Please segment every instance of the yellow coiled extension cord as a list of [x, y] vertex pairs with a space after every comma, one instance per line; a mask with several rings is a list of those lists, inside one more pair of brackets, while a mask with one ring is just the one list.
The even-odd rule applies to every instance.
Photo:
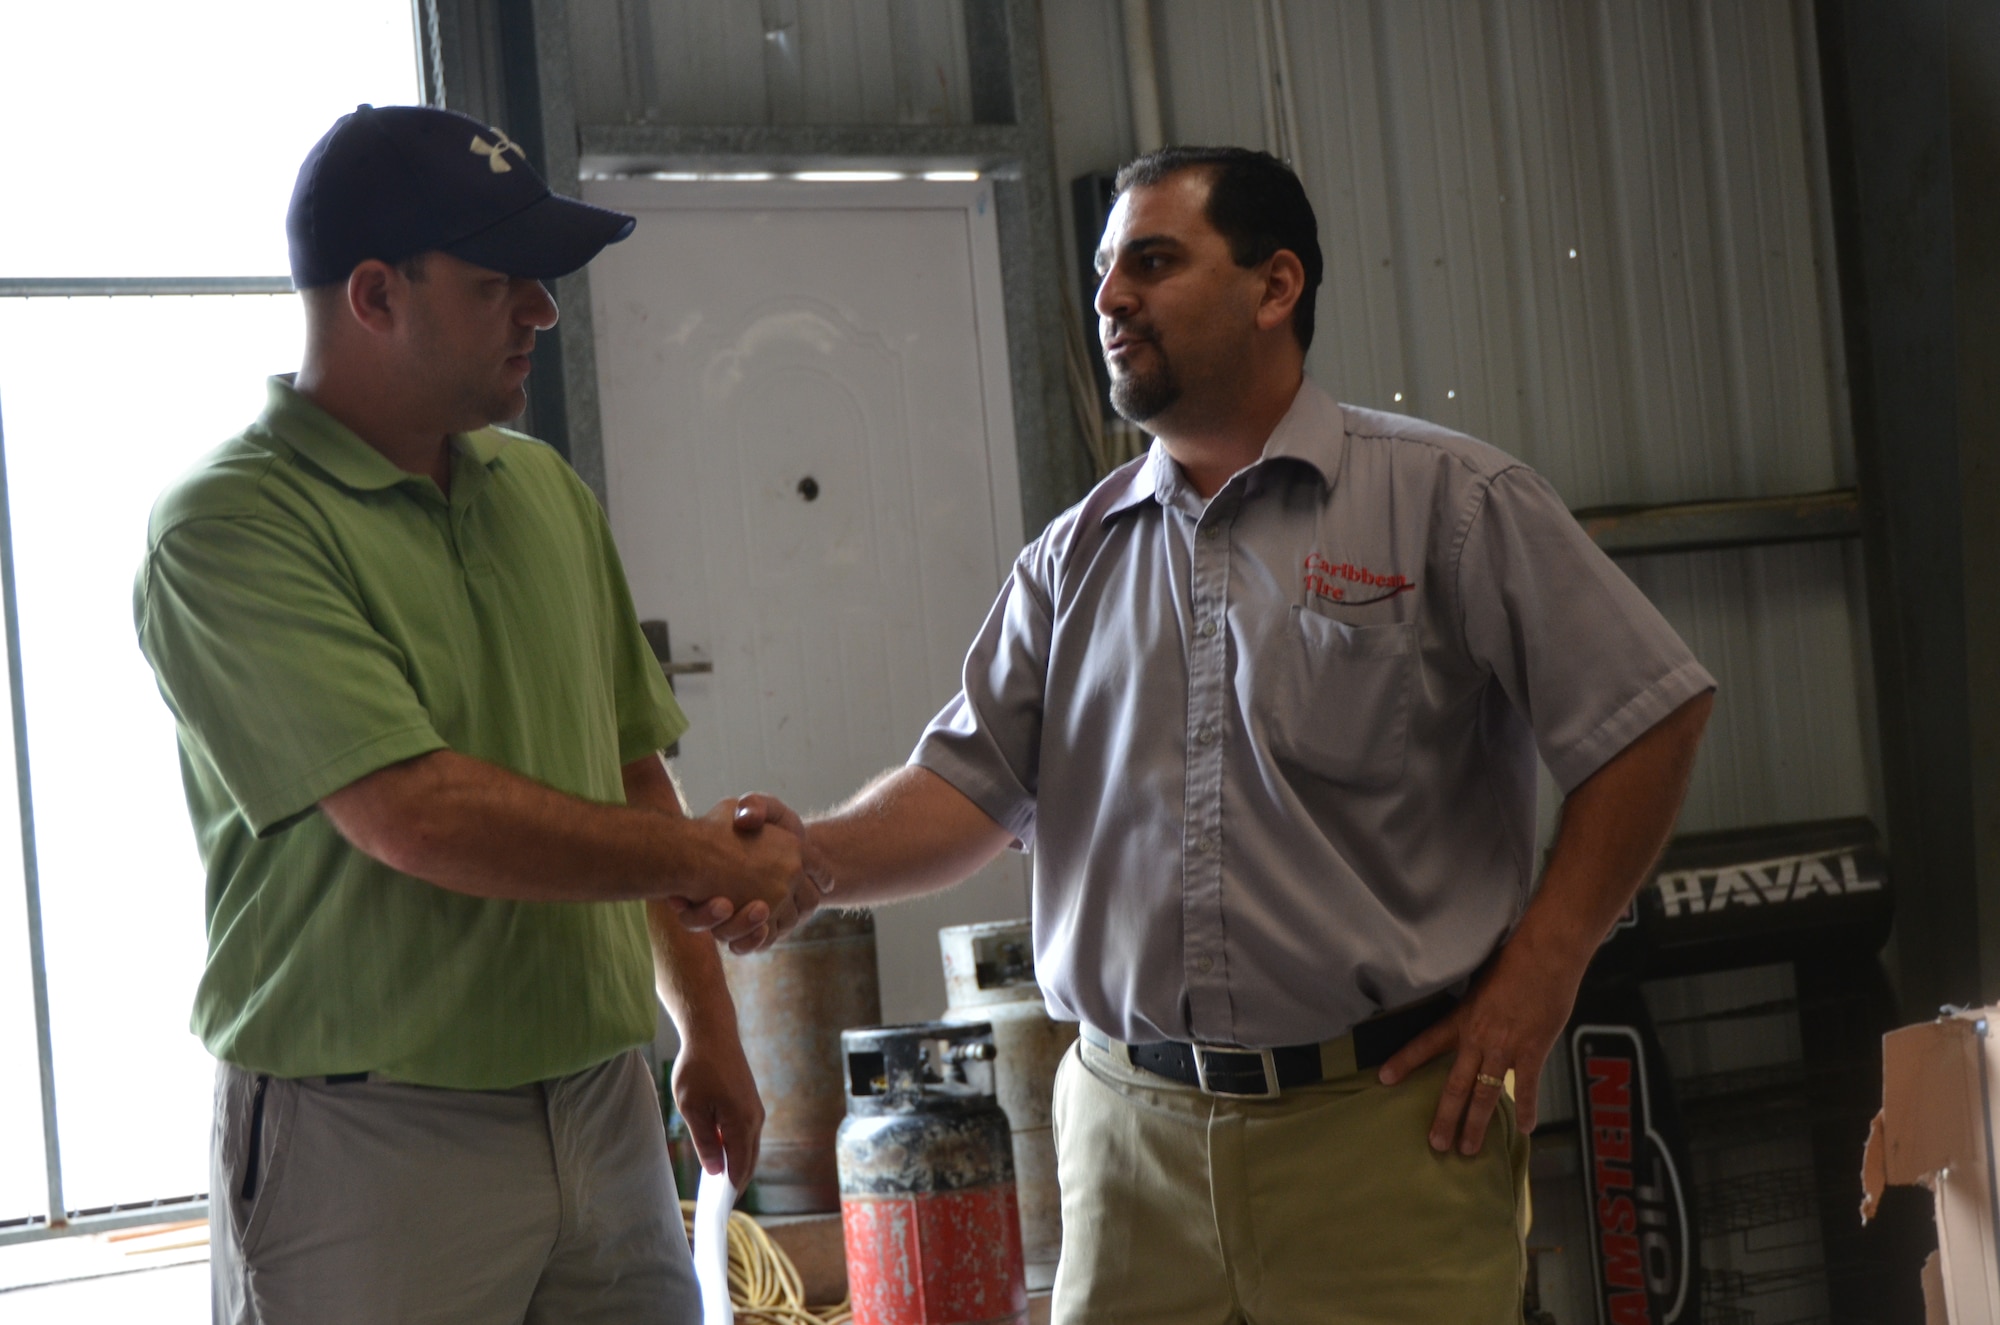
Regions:
[[[727, 1227], [728, 1275], [731, 1298], [738, 1321], [785, 1325], [850, 1325], [853, 1313], [847, 1301], [833, 1306], [810, 1307], [805, 1304], [801, 1279], [792, 1260], [752, 1218], [738, 1211], [731, 1211]], [[692, 1240], [694, 1202], [680, 1202], [684, 1223]]]

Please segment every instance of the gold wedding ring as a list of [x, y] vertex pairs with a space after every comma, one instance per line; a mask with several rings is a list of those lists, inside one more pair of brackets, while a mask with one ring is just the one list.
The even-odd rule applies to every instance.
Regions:
[[1475, 1073], [1475, 1080], [1480, 1084], [1498, 1089], [1505, 1087], [1503, 1078], [1484, 1073]]

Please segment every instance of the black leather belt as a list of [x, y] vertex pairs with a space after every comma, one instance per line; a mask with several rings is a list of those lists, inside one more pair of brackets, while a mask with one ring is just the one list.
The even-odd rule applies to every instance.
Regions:
[[[1211, 1094], [1252, 1097], [1273, 1097], [1286, 1090], [1323, 1081], [1322, 1045], [1318, 1043], [1252, 1050], [1165, 1041], [1125, 1045], [1132, 1066]], [[1349, 1033], [1357, 1071], [1379, 1067], [1412, 1040], [1450, 1013], [1459, 1000], [1441, 993], [1416, 1004], [1357, 1023]], [[1084, 1026], [1083, 1037], [1103, 1049], [1112, 1043], [1092, 1027]]]

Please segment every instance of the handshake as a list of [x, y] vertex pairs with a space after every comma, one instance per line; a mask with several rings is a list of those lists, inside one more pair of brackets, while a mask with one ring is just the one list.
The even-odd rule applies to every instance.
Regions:
[[714, 895], [700, 901], [672, 895], [663, 900], [688, 930], [706, 932], [738, 954], [755, 952], [772, 944], [810, 916], [835, 885], [831, 869], [823, 854], [816, 849], [799, 814], [775, 798], [753, 794], [720, 802], [700, 819], [711, 831], [703, 835], [717, 849], [717, 858], [702, 871], [705, 881], [718, 886]]

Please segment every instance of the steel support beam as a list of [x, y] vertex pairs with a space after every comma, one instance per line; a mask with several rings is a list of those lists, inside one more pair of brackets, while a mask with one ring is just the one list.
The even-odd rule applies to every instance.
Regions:
[[2000, 560], [2000, 7], [1987, 0], [1952, 0], [1949, 52], [1953, 199], [1954, 327], [1956, 358], [1960, 490], [1966, 515], [1963, 525], [1964, 598], [1967, 656], [1974, 867], [1978, 890], [1981, 993], [1988, 1002], [2000, 996], [2000, 684]]
[[0, 278], [0, 297], [25, 297], [29, 298], [137, 296], [159, 297], [196, 296], [283, 295], [294, 293], [290, 276], [238, 277], [9, 278]]
[[[1068, 330], [1063, 291], [1069, 276], [1064, 262], [1043, 59], [1040, 0], [966, 0], [967, 29], [974, 76], [974, 110], [997, 114], [1011, 109], [1021, 137], [1019, 177], [996, 179], [995, 194], [1008, 331], [1024, 531], [1032, 540], [1054, 517], [1085, 494], [1095, 479], [1094, 467], [1073, 409], [1063, 348]], [[1004, 33], [1004, 44], [981, 34]]]
[[1641, 507], [1593, 508], [1573, 513], [1596, 543], [1613, 557], [1852, 538], [1861, 535], [1860, 501], [1853, 489], [1795, 496]]
[[[566, 0], [415, 0], [423, 92], [428, 103], [457, 110], [503, 129], [518, 143], [555, 192], [577, 196], [577, 152]], [[529, 408], [517, 425], [552, 445], [602, 494], [602, 472], [587, 271], [553, 282], [562, 322], [538, 337], [528, 384]]]
[[810, 125], [682, 126], [640, 124], [580, 126], [581, 154], [588, 172], [619, 175], [687, 169], [710, 171], [752, 169], [784, 172], [820, 168], [911, 171], [964, 169], [988, 172], [1021, 161], [1025, 155], [1022, 131], [1013, 125]]
[[4, 639], [17, 792], [22, 873], [25, 889], [25, 920], [37, 1054], [38, 1090], [44, 1144], [46, 1221], [49, 1226], [61, 1226], [66, 1216], [59, 1137], [51, 1026], [23, 678], [15, 556], [11, 525], [11, 500], [6, 477], [4, 422], [0, 420], [0, 630]]
[[1890, 855], [1897, 888], [1896, 940], [1904, 1005], [1910, 1010], [1981, 1000], [1981, 921], [1973, 845], [1966, 620], [1965, 509], [1962, 502], [1953, 315], [1953, 186], [1948, 55], [1950, 0], [1820, 0], [1818, 27], [1835, 229], [1861, 505]]
[[73, 1217], [54, 1224], [42, 1219], [28, 1220], [0, 1225], [0, 1246], [46, 1240], [57, 1237], [105, 1233], [124, 1229], [207, 1219], [209, 1203], [207, 1196], [194, 1196], [76, 1213]]

